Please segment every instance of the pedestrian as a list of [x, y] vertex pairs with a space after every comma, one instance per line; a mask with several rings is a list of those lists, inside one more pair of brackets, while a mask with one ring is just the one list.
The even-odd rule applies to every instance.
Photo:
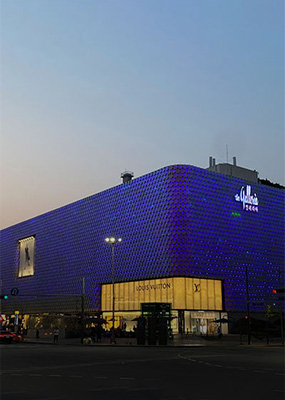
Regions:
[[58, 343], [59, 334], [59, 330], [56, 326], [53, 332], [54, 341], [53, 339], [54, 344], [55, 343]]
[[98, 325], [96, 331], [97, 342], [101, 342], [102, 329], [100, 325]]
[[94, 327], [92, 327], [90, 333], [90, 338], [91, 336], [92, 343], [96, 343], [95, 342], [96, 328]]
[[222, 334], [221, 329], [222, 328], [218, 327], [218, 338], [221, 339], [222, 338]]

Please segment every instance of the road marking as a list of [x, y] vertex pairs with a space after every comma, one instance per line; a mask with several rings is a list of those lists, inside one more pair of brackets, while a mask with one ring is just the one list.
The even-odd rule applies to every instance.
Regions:
[[[82, 363], [78, 363], [49, 366], [44, 366], [28, 367], [28, 371], [33, 372], [31, 371], [36, 371], [43, 370], [41, 371], [54, 370], [60, 370], [70, 368], [91, 367], [93, 366], [97, 368], [101, 366], [102, 365], [108, 365], [106, 366], [122, 364], [122, 360], [118, 361], [106, 361], [98, 362]], [[139, 358], [141, 359], [131, 360], [127, 360], [128, 364], [133, 363], [141, 362], [145, 362], [147, 363], [152, 361], [152, 358]], [[20, 369], [10, 369], [3, 372], [6, 374], [10, 373], [14, 371], [23, 371]], [[174, 355], [173, 356], [167, 357], [167, 361], [172, 359], [176, 360], [178, 356]], [[164, 357], [160, 357], [155, 360], [158, 361], [164, 361], [166, 358]]]
[[94, 388], [87, 390], [90, 392], [107, 391], [123, 391], [128, 390], [127, 388], [123, 387], [118, 387], [114, 386], [116, 387], [108, 387], [98, 388]]
[[16, 373], [12, 374], [9, 375], [13, 376], [22, 376], [22, 374], [19, 374]]
[[[62, 397], [49, 397], [48, 400], [64, 400], [64, 398]], [[44, 400], [46, 398], [42, 399]]]
[[27, 374], [30, 376], [42, 376], [42, 374]]
[[21, 394], [25, 394], [28, 392], [13, 392], [9, 391], [11, 392], [1, 392], [1, 395], [6, 395]]
[[261, 373], [266, 373], [266, 371], [259, 370], [255, 370], [252, 372]]
[[135, 378], [131, 377], [120, 377], [121, 380], [135, 380]]
[[94, 379], [107, 379], [107, 376], [95, 376]]
[[[217, 354], [199, 354], [199, 358], [210, 358], [215, 357], [213, 358], [220, 357], [218, 358], [223, 357], [230, 358], [231, 356], [231, 354], [221, 354], [215, 353]], [[240, 354], [235, 355], [242, 358], [247, 357], [245, 356], [246, 355]], [[178, 353], [178, 355], [181, 355], [181, 353]]]
[[[245, 368], [233, 366], [228, 366], [224, 365], [216, 364], [211, 363], [200, 360], [197, 360], [183, 356], [180, 354], [178, 354], [178, 357], [184, 359], [185, 359], [192, 362], [197, 362], [201, 364], [207, 365], [213, 367], [224, 368], [233, 369], [237, 369], [241, 371], [247, 371], [247, 369]], [[261, 371], [259, 372], [263, 372], [265, 371]]]
[[61, 375], [60, 375], [59, 375], [52, 374], [48, 376], [52, 377], [61, 377]]
[[125, 390], [130, 392], [139, 391], [139, 392], [144, 391], [148, 392], [152, 391], [156, 391], [160, 390], [159, 388], [155, 387], [137, 387], [135, 388], [126, 388]]
[[[175, 398], [161, 398], [158, 400], [188, 400], [184, 397], [178, 397], [180, 398], [177, 397]], [[209, 400], [207, 399], [201, 399], [204, 400]]]

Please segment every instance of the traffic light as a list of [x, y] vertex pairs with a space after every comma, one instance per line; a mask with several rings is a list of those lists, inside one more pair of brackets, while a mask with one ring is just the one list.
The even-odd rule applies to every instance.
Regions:
[[285, 288], [276, 288], [278, 289], [273, 289], [272, 292], [274, 294], [282, 294], [278, 296], [279, 301], [280, 300], [284, 300], [285, 298], [284, 294], [285, 290]]
[[6, 294], [2, 294], [4, 295], [0, 295], [0, 299], [2, 299], [6, 300], [10, 297]]

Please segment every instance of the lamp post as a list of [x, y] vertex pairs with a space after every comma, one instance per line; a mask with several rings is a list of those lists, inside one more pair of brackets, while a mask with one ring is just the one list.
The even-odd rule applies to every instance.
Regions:
[[104, 239], [107, 243], [112, 245], [112, 318], [113, 322], [112, 337], [112, 342], [114, 342], [114, 325], [115, 317], [114, 319], [115, 307], [115, 300], [114, 283], [115, 279], [114, 272], [114, 252], [115, 246], [116, 244], [121, 242], [122, 240], [121, 238], [109, 237]]

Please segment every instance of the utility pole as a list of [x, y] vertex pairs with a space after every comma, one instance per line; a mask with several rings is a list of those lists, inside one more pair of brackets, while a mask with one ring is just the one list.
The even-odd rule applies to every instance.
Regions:
[[[2, 277], [0, 277], [0, 293], [2, 296]], [[2, 313], [2, 301], [0, 297], [0, 316]], [[1, 318], [0, 325], [1, 330], [2, 328], [2, 320]]]
[[81, 313], [82, 319], [84, 319], [85, 307], [85, 277], [82, 277], [82, 287], [81, 304]]
[[81, 343], [83, 342], [84, 334], [84, 328], [85, 320], [84, 316], [85, 312], [85, 277], [82, 277], [82, 286], [81, 303]]
[[247, 314], [247, 321], [248, 339], [248, 345], [252, 344], [251, 343], [251, 321], [250, 314], [249, 297], [249, 292], [248, 275], [248, 267], [246, 263], [246, 296]]
[[[0, 293], [2, 296], [2, 277], [0, 277]], [[0, 297], [0, 316], [2, 313], [2, 301]]]
[[[282, 299], [279, 299], [280, 315], [281, 334], [281, 336], [282, 346], [284, 346], [284, 335], [283, 318], [283, 314]], [[281, 289], [281, 269], [279, 265], [279, 269], [278, 280], [279, 286]]]

